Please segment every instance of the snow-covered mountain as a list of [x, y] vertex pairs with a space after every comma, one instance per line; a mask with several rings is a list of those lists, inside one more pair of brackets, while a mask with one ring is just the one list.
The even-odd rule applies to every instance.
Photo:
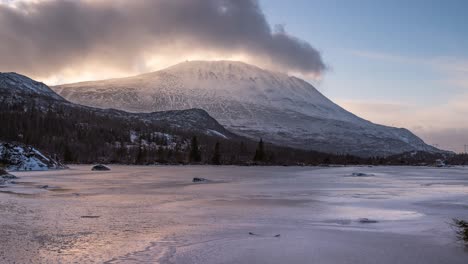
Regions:
[[19, 74], [12, 72], [8, 73], [4, 73], [0, 72], [0, 89], [7, 91], [9, 95], [21, 94], [22, 95], [40, 96], [56, 100], [65, 101], [62, 97], [57, 94], [46, 85], [44, 83], [38, 82]]
[[46, 85], [40, 82], [35, 81], [25, 76], [15, 73], [0, 73], [0, 104], [15, 105], [22, 104], [26, 106], [34, 102], [34, 106], [35, 110], [44, 112], [51, 111], [74, 111], [87, 112], [102, 116], [110, 116], [121, 121], [124, 120], [128, 122], [137, 121], [141, 121], [155, 124], [169, 128], [178, 130], [180, 132], [197, 133], [222, 139], [232, 138], [237, 136], [227, 130], [221, 125], [205, 111], [200, 109], [186, 109], [179, 111], [164, 111], [149, 113], [130, 113], [114, 109], [106, 109], [94, 108], [69, 102], [55, 92]]
[[439, 151], [433, 147], [426, 144], [419, 138], [406, 129], [377, 125], [356, 116], [329, 100], [308, 83], [298, 78], [266, 70], [240, 62], [226, 61], [192, 61], [182, 63], [163, 70], [133, 77], [71, 84], [52, 87], [55, 91], [68, 100], [85, 105], [103, 108], [114, 108], [134, 112], [145, 112], [199, 108], [206, 111], [229, 130], [256, 140], [260, 138], [273, 143], [298, 148], [315, 150], [333, 153], [346, 153], [364, 156], [387, 155], [415, 150], [428, 151]]

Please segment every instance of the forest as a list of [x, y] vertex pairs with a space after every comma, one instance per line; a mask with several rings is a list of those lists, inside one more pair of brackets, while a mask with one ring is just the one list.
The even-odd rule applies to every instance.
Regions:
[[331, 164], [352, 165], [432, 165], [438, 159], [443, 159], [448, 164], [468, 164], [468, 155], [453, 155], [429, 153], [403, 154], [386, 157], [373, 157], [365, 158], [348, 155], [332, 154], [301, 150], [271, 145], [261, 139], [255, 141], [240, 137], [226, 139], [184, 129], [175, 129], [165, 123], [157, 122], [147, 122], [118, 115], [93, 110], [89, 108], [73, 107], [67, 104], [36, 105], [35, 100], [27, 103], [21, 102], [0, 104], [0, 140], [8, 142], [18, 142], [33, 146], [65, 163], [108, 163], [131, 164], [211, 164], [220, 165], [224, 164], [245, 165], [327, 165]]

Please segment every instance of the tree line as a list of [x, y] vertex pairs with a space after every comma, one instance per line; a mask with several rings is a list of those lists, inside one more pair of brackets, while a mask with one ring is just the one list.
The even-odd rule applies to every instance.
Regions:
[[[425, 162], [430, 163], [439, 158], [449, 159], [449, 157], [435, 154], [429, 156], [399, 155], [388, 157], [373, 157], [365, 158], [348, 155], [332, 154], [288, 148], [272, 145], [260, 139], [256, 142], [246, 138], [226, 139], [186, 130], [172, 128], [165, 124], [131, 119], [114, 115], [106, 115], [93, 111], [88, 108], [72, 107], [65, 105], [55, 104], [37, 106], [33, 101], [25, 103], [0, 103], [0, 140], [18, 142], [31, 145], [66, 163], [110, 163], [133, 164], [195, 164], [274, 165], [325, 165], [330, 164], [357, 165], [361, 164], [380, 165], [417, 165]], [[451, 156], [451, 162], [459, 164], [467, 163], [467, 156]]]

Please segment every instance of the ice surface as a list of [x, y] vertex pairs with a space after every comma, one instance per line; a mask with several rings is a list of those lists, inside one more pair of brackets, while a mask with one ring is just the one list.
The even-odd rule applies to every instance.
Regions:
[[[448, 223], [455, 217], [468, 219], [468, 168], [372, 167], [311, 168], [305, 167], [161, 166], [112, 166], [112, 172], [91, 172], [88, 166], [72, 166], [70, 170], [14, 173], [20, 177], [17, 184], [0, 189], [0, 263], [243, 263], [466, 263], [468, 254], [457, 241]], [[192, 179], [200, 176], [212, 180], [204, 184], [193, 184]], [[348, 177], [357, 171], [373, 177]], [[364, 223], [363, 218], [376, 222]]]

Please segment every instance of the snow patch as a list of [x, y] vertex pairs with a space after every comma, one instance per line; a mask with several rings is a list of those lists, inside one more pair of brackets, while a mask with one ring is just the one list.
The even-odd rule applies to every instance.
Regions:
[[207, 134], [212, 135], [226, 139], [228, 139], [228, 137], [221, 133], [217, 131], [210, 129], [208, 129], [207, 132]]
[[137, 139], [139, 138], [138, 134], [134, 131], [130, 131], [130, 142], [132, 143], [136, 143]]

